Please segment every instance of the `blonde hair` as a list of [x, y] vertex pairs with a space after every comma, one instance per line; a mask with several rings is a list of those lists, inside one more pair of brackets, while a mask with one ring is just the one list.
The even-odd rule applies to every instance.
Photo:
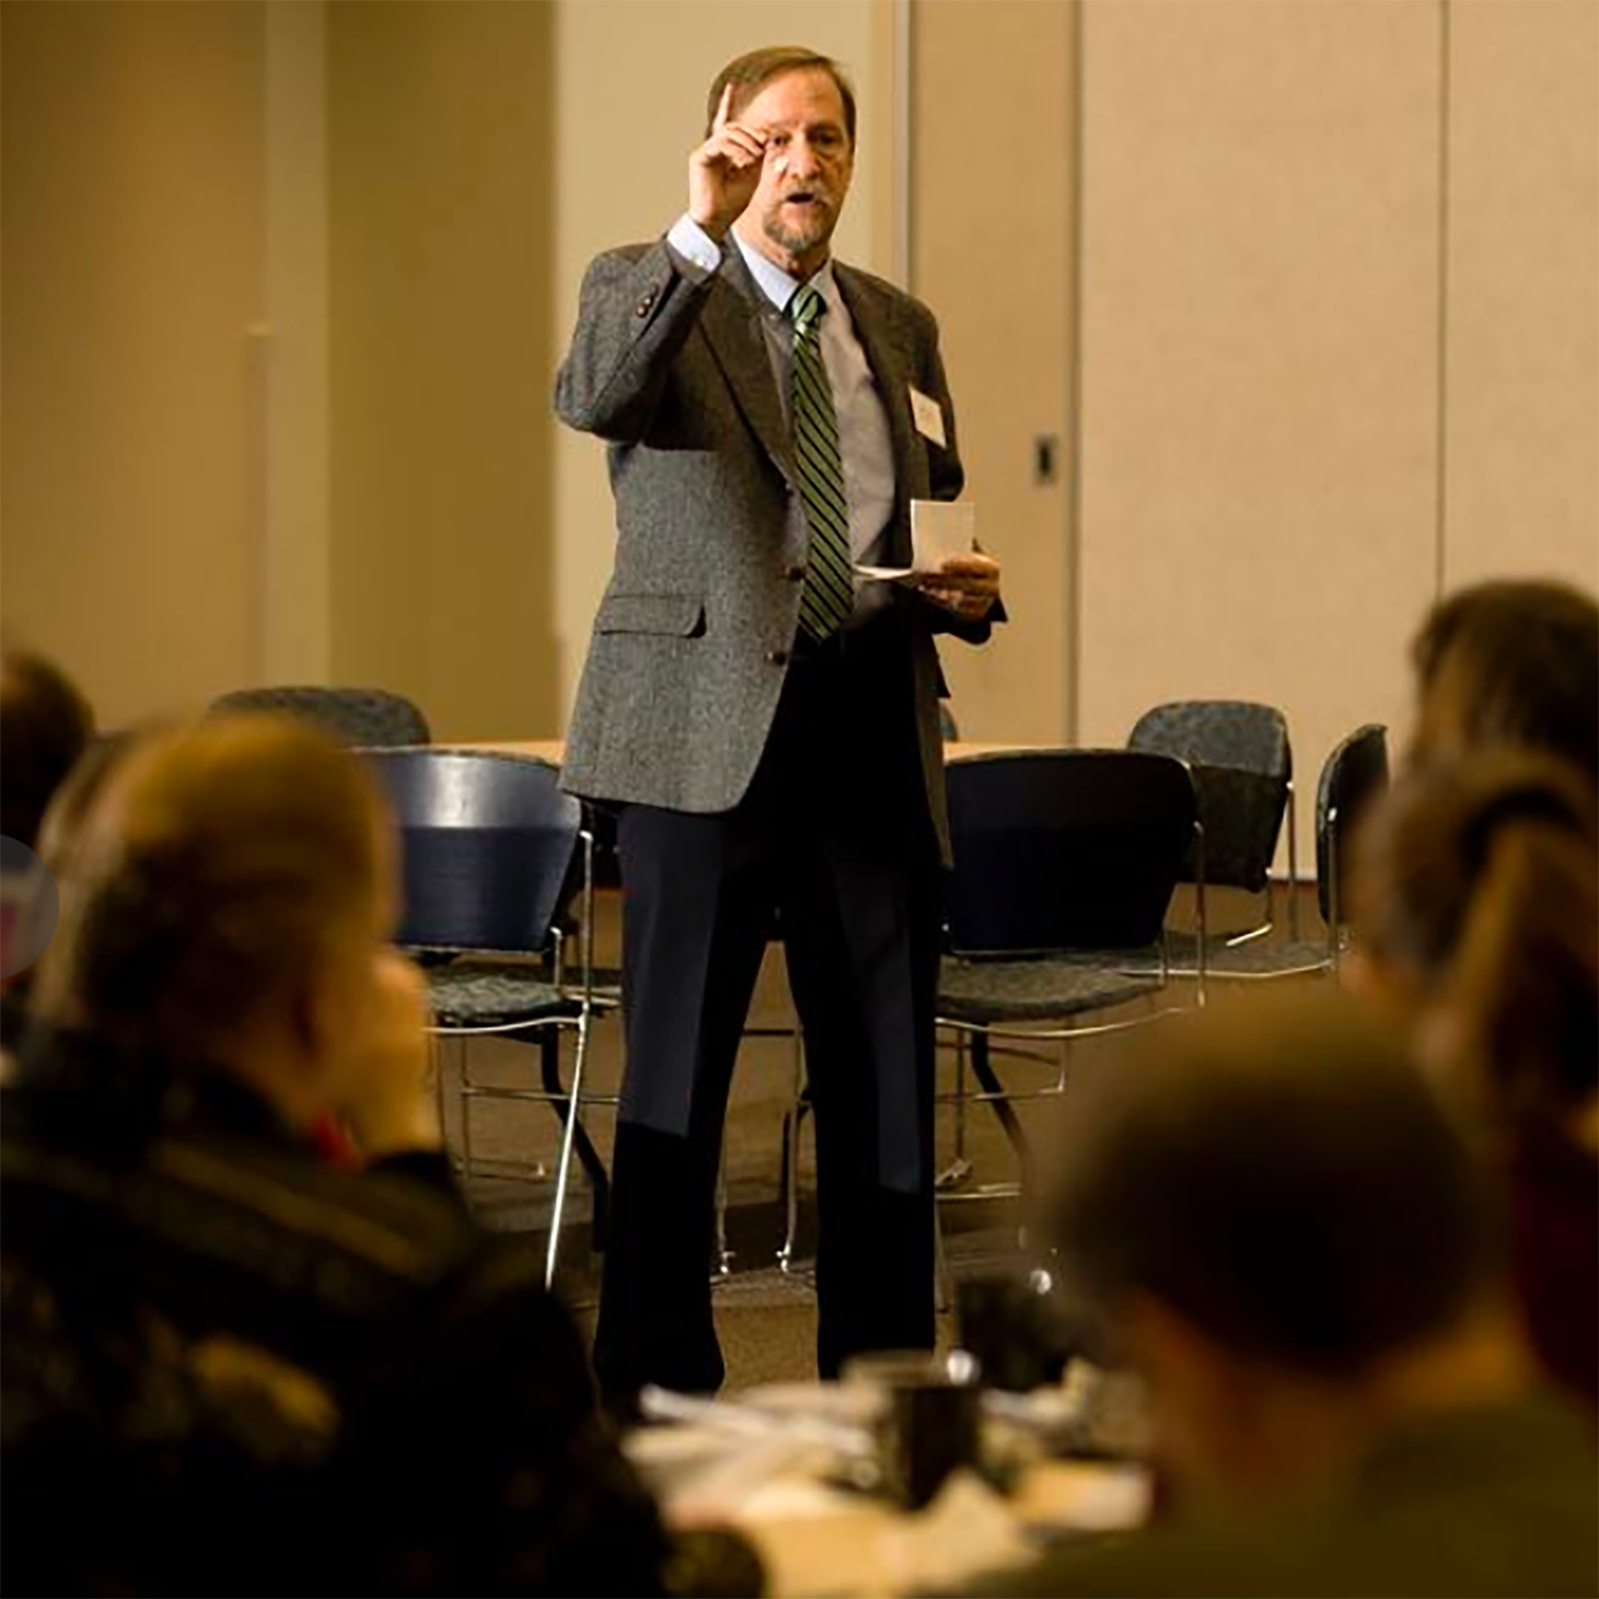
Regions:
[[258, 1006], [293, 989], [338, 938], [374, 911], [384, 863], [377, 821], [382, 812], [377, 787], [357, 758], [315, 729], [271, 716], [218, 720], [145, 738], [119, 759], [90, 800], [55, 866], [64, 878], [62, 923], [42, 968], [36, 1006], [44, 1019], [84, 1026], [107, 1040], [181, 1059], [205, 1059]]

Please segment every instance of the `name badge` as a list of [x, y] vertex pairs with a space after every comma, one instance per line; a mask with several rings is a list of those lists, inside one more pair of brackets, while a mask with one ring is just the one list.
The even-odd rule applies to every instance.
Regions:
[[947, 447], [947, 437], [941, 407], [936, 401], [910, 384], [909, 397], [915, 427], [920, 434], [941, 448]]

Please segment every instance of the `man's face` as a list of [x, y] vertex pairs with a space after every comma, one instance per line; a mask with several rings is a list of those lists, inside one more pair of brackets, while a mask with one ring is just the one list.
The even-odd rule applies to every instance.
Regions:
[[823, 264], [852, 178], [853, 150], [846, 126], [842, 96], [831, 74], [817, 67], [787, 72], [767, 83], [736, 118], [767, 138], [761, 184], [736, 226], [745, 240], [784, 269], [803, 278]]

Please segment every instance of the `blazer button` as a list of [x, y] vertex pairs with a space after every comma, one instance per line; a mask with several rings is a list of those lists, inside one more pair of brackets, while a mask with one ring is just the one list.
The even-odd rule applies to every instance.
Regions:
[[642, 296], [636, 307], [636, 317], [643, 318], [648, 316], [656, 301], [657, 295], [656, 291], [652, 289]]
[[786, 566], [783, 575], [787, 581], [795, 583], [802, 582], [805, 576], [806, 570], [805, 566], [800, 564]]
[[766, 658], [769, 664], [780, 667], [786, 665], [789, 659], [789, 651], [778, 649], [769, 652]]

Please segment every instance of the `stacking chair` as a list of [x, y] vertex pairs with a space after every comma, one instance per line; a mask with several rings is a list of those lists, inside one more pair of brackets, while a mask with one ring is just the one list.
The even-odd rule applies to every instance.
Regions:
[[[1190, 765], [1204, 831], [1206, 884], [1209, 888], [1231, 887], [1266, 896], [1265, 920], [1250, 929], [1217, 936], [1207, 958], [1212, 977], [1272, 975], [1283, 962], [1262, 943], [1273, 930], [1273, 891], [1269, 874], [1286, 814], [1288, 826], [1290, 928], [1297, 935], [1297, 854], [1292, 756], [1286, 720], [1279, 708], [1256, 702], [1233, 700], [1184, 700], [1158, 705], [1140, 716], [1129, 735], [1128, 747], [1173, 755]], [[1196, 959], [1184, 940], [1174, 939], [1171, 954], [1177, 969], [1192, 972]], [[1192, 860], [1185, 864], [1183, 881], [1194, 881]]]
[[1319, 908], [1327, 929], [1327, 961], [1336, 968], [1342, 951], [1348, 903], [1349, 841], [1365, 807], [1388, 786], [1389, 772], [1386, 729], [1382, 724], [1366, 724], [1345, 737], [1333, 750], [1322, 768], [1317, 795], [1317, 860]]
[[997, 1033], [1057, 1041], [1152, 1020], [1151, 1015], [1086, 1025], [1083, 1017], [1160, 993], [1171, 971], [1160, 957], [1145, 971], [1128, 971], [1127, 955], [1163, 946], [1167, 911], [1186, 862], [1192, 861], [1200, 935], [1194, 1003], [1204, 1004], [1206, 844], [1189, 769], [1175, 757], [1142, 750], [1061, 750], [987, 755], [952, 762], [947, 772], [954, 868], [948, 889], [948, 954], [941, 973], [937, 1018], [964, 1038], [981, 1091], [973, 1096], [992, 1106], [1025, 1167], [1028, 1144], [1011, 1100], [1061, 1093], [1066, 1063], [1052, 1086], [1025, 1094], [1005, 1090], [994, 1069], [989, 1039]]
[[314, 722], [335, 737], [352, 746], [391, 747], [425, 745], [431, 742], [430, 726], [420, 708], [404, 696], [385, 689], [314, 686], [281, 686], [236, 690], [218, 697], [209, 708], [211, 714], [274, 712]]
[[[592, 1015], [593, 842], [576, 799], [559, 791], [557, 768], [531, 758], [430, 748], [366, 752], [396, 814], [403, 846], [404, 900], [400, 943], [426, 956], [454, 956], [442, 964], [424, 961], [438, 1036], [463, 1040], [488, 1034], [540, 1042], [542, 1088], [496, 1088], [474, 1083], [461, 1048], [462, 1154], [466, 1175], [473, 1173], [471, 1106], [474, 1099], [538, 1100], [552, 1104], [564, 1126], [546, 1263], [546, 1281], [553, 1283], [574, 1150], [594, 1186], [595, 1235], [603, 1236], [609, 1196], [606, 1174], [579, 1119]], [[573, 893], [581, 897], [576, 981], [566, 972], [560, 917]], [[561, 1084], [559, 1045], [563, 1030], [576, 1036], [570, 1087]]]
[[[1008, 1090], [994, 1069], [991, 1039], [1001, 1036], [1064, 1046], [1071, 1038], [1142, 1024], [1179, 1007], [1169, 1005], [1130, 1019], [1086, 1023], [1089, 1014], [1159, 995], [1172, 974], [1159, 957], [1167, 911], [1184, 862], [1196, 844], [1196, 912], [1204, 929], [1204, 849], [1193, 785], [1184, 763], [1167, 755], [1113, 750], [1012, 751], [958, 759], [946, 767], [954, 868], [949, 883], [946, 956], [941, 971], [936, 1020], [957, 1033], [956, 1087], [939, 1101], [953, 1105], [956, 1124], [955, 1160], [936, 1180], [943, 1198], [995, 1198], [1015, 1187], [986, 1187], [977, 1195], [955, 1191], [971, 1170], [965, 1155], [965, 1110], [972, 1101], [989, 1105], [1025, 1169], [1029, 1143], [1011, 1101], [1058, 1095], [1065, 1090], [1065, 1056], [1052, 1085], [1030, 1091]], [[777, 1258], [785, 1271], [795, 1268], [799, 1100], [784, 1121], [784, 1189], [788, 1228]], [[1155, 959], [1140, 973], [1125, 970], [1131, 956], [1155, 949]], [[1194, 1002], [1204, 1003], [1204, 944], [1201, 939]], [[966, 1088], [968, 1052], [979, 1089]]]

